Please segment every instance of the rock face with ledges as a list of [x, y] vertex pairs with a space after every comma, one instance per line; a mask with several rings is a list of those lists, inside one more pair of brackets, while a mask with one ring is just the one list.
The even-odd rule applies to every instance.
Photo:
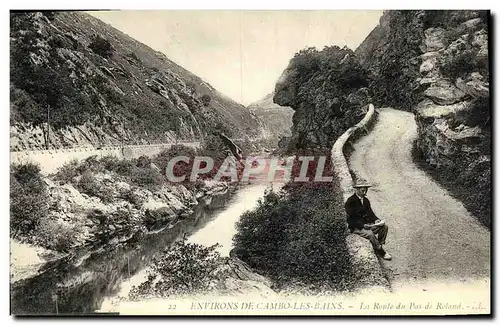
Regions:
[[[491, 173], [490, 159], [491, 155], [490, 148], [491, 135], [490, 124], [488, 45], [488, 16], [486, 11], [449, 10], [445, 11], [388, 11], [384, 13], [379, 25], [356, 50], [356, 54], [366, 58], [363, 63], [372, 73], [373, 81], [371, 87], [381, 104], [414, 112], [418, 128], [417, 146], [423, 158], [432, 166], [437, 167], [441, 177], [459, 186], [471, 189], [470, 193], [460, 198], [487, 224], [485, 215], [491, 215], [489, 199], [491, 188], [489, 177]], [[371, 44], [382, 44], [376, 48]]]
[[274, 139], [276, 143], [279, 138], [291, 135], [292, 119], [294, 112], [293, 108], [281, 106], [273, 102], [274, 92], [267, 95], [262, 99], [247, 106], [250, 111], [263, 121], [267, 130]]
[[435, 103], [439, 105], [450, 105], [462, 101], [465, 97], [466, 94], [459, 89], [454, 85], [448, 81], [444, 80], [439, 80], [431, 84], [430, 87], [424, 91], [424, 95]]

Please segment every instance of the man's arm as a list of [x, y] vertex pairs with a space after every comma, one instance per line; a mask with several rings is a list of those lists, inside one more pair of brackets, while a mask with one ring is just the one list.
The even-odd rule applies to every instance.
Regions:
[[375, 222], [380, 219], [376, 216], [371, 207], [371, 205], [370, 201], [366, 198], [365, 197], [367, 209], [367, 218], [366, 218], [368, 222], [373, 223]]

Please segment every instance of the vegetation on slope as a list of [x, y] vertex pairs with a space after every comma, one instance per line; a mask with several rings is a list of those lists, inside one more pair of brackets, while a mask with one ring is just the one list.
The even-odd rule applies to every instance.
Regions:
[[362, 107], [370, 102], [370, 94], [365, 87], [369, 84], [368, 71], [361, 66], [350, 49], [331, 46], [319, 51], [314, 48], [303, 49], [291, 59], [289, 65], [282, 75], [275, 88], [274, 102], [282, 106], [289, 106], [295, 110], [293, 117], [292, 137], [288, 145], [289, 152], [293, 152], [298, 149], [313, 149], [330, 148], [333, 143], [346, 129], [360, 120], [363, 115]]
[[[287, 183], [280, 192], [270, 191], [260, 200], [256, 209], [244, 213], [237, 225], [238, 231], [233, 240], [235, 254], [260, 273], [271, 278], [278, 288], [285, 289], [297, 286], [301, 287], [306, 286], [313, 290], [329, 288], [336, 290], [352, 289], [353, 272], [345, 240], [347, 235], [342, 196], [338, 181], [330, 171], [330, 163], [327, 159], [324, 175], [334, 177], [332, 182]], [[316, 163], [311, 163], [307, 175], [311, 180], [315, 176]], [[300, 164], [297, 159], [294, 164], [292, 175], [299, 176]], [[303, 151], [304, 155], [315, 156], [315, 153]], [[316, 153], [316, 162], [320, 153]]]
[[261, 131], [261, 122], [244, 107], [225, 97], [204, 81], [166, 58], [163, 54], [157, 52], [85, 13], [75, 12], [10, 12], [11, 73], [11, 124], [21, 123], [25, 125], [40, 126], [45, 133], [47, 121], [53, 132], [89, 124], [100, 129], [112, 139], [118, 139], [125, 143], [136, 143], [142, 140], [153, 141], [168, 141], [173, 134], [180, 139], [199, 139], [213, 131], [221, 131], [230, 136], [258, 136]]

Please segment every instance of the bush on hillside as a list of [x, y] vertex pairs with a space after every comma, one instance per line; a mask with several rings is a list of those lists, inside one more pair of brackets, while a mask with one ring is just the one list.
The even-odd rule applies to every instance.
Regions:
[[21, 236], [27, 236], [33, 233], [37, 228], [41, 220], [47, 217], [49, 205], [49, 195], [45, 184], [40, 173], [40, 167], [32, 163], [26, 164], [17, 164], [11, 165], [10, 180], [10, 223], [11, 233], [14, 238]]
[[319, 186], [311, 186], [306, 184], [285, 186], [281, 192], [268, 191], [255, 209], [243, 214], [237, 225], [237, 233], [233, 239], [236, 255], [258, 271], [270, 277], [280, 286], [298, 282], [304, 284], [320, 285], [327, 284], [336, 289], [341, 290], [349, 288], [353, 273], [345, 240], [347, 235], [342, 196], [337, 179], [332, 182]]
[[83, 226], [72, 221], [71, 223], [65, 222], [60, 222], [47, 218], [43, 218], [37, 230], [37, 236], [36, 243], [45, 248], [59, 252], [69, 252], [73, 245], [77, 244], [82, 236]]
[[210, 95], [206, 94], [205, 94], [201, 96], [201, 100], [204, 106], [206, 106], [206, 107], [210, 105], [211, 101], [211, 99]]
[[146, 188], [152, 190], [158, 189], [164, 182], [164, 178], [158, 170], [149, 167], [143, 168], [139, 167], [135, 167], [129, 176], [132, 183], [137, 186]]
[[95, 53], [105, 58], [111, 58], [113, 55], [115, 51], [114, 47], [112, 45], [108, 40], [103, 37], [99, 35], [94, 35], [94, 37], [88, 47]]
[[79, 191], [88, 195], [100, 198], [104, 203], [108, 203], [112, 202], [113, 198], [112, 194], [104, 187], [99, 183], [91, 170], [85, 170], [82, 174], [76, 185], [76, 187]]
[[212, 281], [217, 280], [220, 275], [220, 267], [228, 258], [222, 258], [216, 250], [218, 245], [207, 247], [192, 243], [188, 243], [184, 238], [165, 250], [163, 254], [152, 262], [150, 269], [147, 270], [148, 275], [147, 280], [138, 286], [134, 286], [130, 293], [130, 299], [135, 300], [144, 297], [165, 297], [177, 294], [191, 294], [201, 292], [205, 292], [211, 289]]
[[443, 76], [449, 79], [453, 82], [459, 77], [464, 77], [473, 72], [478, 72], [487, 79], [489, 78], [489, 64], [487, 56], [478, 55], [480, 49], [472, 45], [473, 38], [471, 33], [467, 39], [466, 39], [462, 49], [456, 53], [451, 53], [447, 56], [441, 56], [437, 64], [440, 71]]

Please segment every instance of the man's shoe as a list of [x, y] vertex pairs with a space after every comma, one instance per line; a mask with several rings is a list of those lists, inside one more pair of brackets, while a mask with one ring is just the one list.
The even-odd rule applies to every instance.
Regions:
[[383, 256], [382, 254], [382, 258], [385, 260], [391, 260], [392, 258], [392, 256], [386, 252], [385, 252]]

